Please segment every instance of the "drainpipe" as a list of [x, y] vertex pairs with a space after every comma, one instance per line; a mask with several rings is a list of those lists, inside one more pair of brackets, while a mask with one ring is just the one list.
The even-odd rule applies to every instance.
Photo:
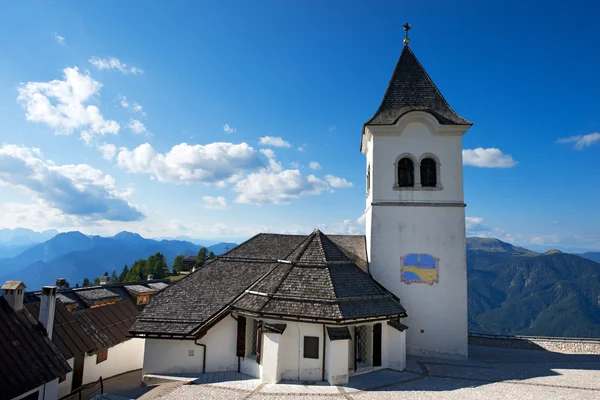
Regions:
[[198, 346], [202, 346], [203, 348], [203, 360], [202, 371], [203, 375], [205, 373], [206, 359], [206, 351], [207, 349], [205, 344], [197, 343], [198, 338], [194, 340], [194, 344]]
[[326, 345], [326, 328], [324, 324], [323, 327], [323, 350], [322, 373], [322, 381], [325, 381], [325, 365]]

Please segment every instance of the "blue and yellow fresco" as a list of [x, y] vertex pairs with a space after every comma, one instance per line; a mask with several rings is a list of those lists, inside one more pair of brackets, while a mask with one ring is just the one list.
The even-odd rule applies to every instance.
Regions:
[[439, 259], [428, 254], [410, 253], [401, 258], [401, 281], [408, 284], [415, 283], [427, 283], [431, 285], [439, 282]]

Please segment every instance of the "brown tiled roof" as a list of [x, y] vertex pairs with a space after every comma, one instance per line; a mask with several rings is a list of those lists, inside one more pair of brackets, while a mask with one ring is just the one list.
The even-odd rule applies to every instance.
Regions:
[[[79, 354], [83, 354], [94, 349], [95, 345], [91, 339], [84, 331], [81, 326], [77, 321], [74, 315], [69, 312], [59, 299], [57, 300], [55, 314], [52, 341], [57, 347], [65, 358], [68, 360]], [[24, 304], [28, 311], [37, 319], [39, 314], [40, 303], [36, 297], [35, 300]]]
[[405, 315], [405, 311], [396, 298], [376, 283], [357, 263], [367, 262], [364, 236], [353, 236], [346, 238], [339, 236], [329, 237], [318, 230], [309, 235], [291, 235], [259, 234], [185, 278], [153, 296], [130, 331], [134, 334], [192, 335], [208, 321], [220, 313], [231, 310], [252, 315], [319, 319], [340, 322], [346, 320]]
[[86, 334], [90, 337], [94, 345], [92, 352], [96, 352], [106, 348], [112, 347], [129, 339], [128, 334], [129, 329], [135, 321], [138, 314], [138, 309], [129, 301], [120, 301], [113, 304], [84, 310], [72, 313], [81, 326]]
[[43, 327], [31, 314], [26, 307], [15, 313], [4, 298], [0, 296], [0, 397], [10, 399], [66, 374], [72, 370], [59, 350], [48, 337]]

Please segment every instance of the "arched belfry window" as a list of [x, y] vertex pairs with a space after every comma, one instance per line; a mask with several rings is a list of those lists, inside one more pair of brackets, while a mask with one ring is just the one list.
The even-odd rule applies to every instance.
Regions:
[[371, 177], [371, 169], [369, 164], [367, 171], [366, 182], [366, 191], [368, 195], [370, 191]]
[[398, 170], [398, 175], [397, 173], [398, 181], [398, 187], [414, 187], [414, 164], [412, 160], [407, 157], [403, 157], [405, 158], [400, 159], [397, 166]]
[[431, 158], [426, 158], [421, 161], [420, 169], [421, 187], [437, 187], [437, 172], [436, 161]]

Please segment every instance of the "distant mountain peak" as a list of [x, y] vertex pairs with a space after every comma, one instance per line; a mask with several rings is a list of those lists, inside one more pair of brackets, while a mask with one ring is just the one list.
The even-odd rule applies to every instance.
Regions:
[[137, 233], [126, 231], [122, 231], [113, 236], [113, 238], [120, 240], [127, 239], [125, 240], [135, 239], [139, 240], [140, 239], [144, 239], [142, 236]]
[[563, 252], [557, 249], [551, 249], [542, 254], [545, 255], [560, 254], [564, 254]]

